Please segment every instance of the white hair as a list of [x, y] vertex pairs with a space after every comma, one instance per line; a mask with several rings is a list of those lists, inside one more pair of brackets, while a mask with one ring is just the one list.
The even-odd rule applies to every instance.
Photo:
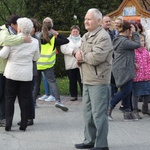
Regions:
[[95, 18], [98, 19], [102, 20], [102, 13], [96, 8], [92, 8], [88, 10], [87, 13], [90, 12], [92, 12], [93, 13]]
[[27, 35], [30, 34], [33, 28], [33, 23], [29, 18], [23, 17], [24, 18], [19, 18], [17, 21], [18, 27], [21, 31], [23, 33]]

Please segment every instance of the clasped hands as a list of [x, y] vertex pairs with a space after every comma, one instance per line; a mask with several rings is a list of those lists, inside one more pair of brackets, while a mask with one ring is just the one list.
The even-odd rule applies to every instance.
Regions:
[[83, 61], [82, 56], [82, 51], [77, 51], [75, 55], [76, 60], [80, 62], [81, 61]]
[[80, 66], [83, 60], [82, 55], [82, 51], [78, 51], [75, 53], [75, 57], [77, 61], [77, 65]]

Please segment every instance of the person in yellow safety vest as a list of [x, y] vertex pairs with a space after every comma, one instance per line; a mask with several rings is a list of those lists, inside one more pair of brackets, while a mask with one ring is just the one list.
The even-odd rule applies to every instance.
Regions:
[[51, 44], [50, 43], [42, 44], [41, 42], [41, 57], [38, 59], [37, 64], [37, 69], [40, 70], [44, 70], [48, 68], [50, 68], [54, 66], [56, 61], [56, 48], [54, 48], [55, 36], [52, 36], [50, 40]]
[[38, 61], [37, 62], [37, 73], [38, 71], [37, 79], [35, 85], [34, 91], [34, 95], [37, 99], [40, 87], [41, 81], [41, 74], [43, 71], [45, 75], [49, 85], [51, 87], [52, 93], [56, 100], [55, 107], [59, 108], [64, 111], [68, 111], [68, 108], [64, 106], [61, 102], [60, 96], [54, 73], [54, 67], [56, 60], [56, 46], [60, 46], [61, 45], [66, 44], [70, 41], [68, 39], [53, 29], [53, 22], [51, 18], [50, 17], [46, 17], [43, 21], [42, 28], [42, 32], [39, 33], [38, 36], [41, 40], [41, 55]]

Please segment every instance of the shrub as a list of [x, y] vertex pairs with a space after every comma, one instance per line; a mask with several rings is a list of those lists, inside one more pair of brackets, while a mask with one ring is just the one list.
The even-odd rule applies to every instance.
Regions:
[[55, 71], [55, 75], [57, 78], [60, 77], [66, 76], [66, 73], [64, 59], [64, 55], [61, 53], [60, 48], [60, 47], [57, 48], [58, 52], [58, 53], [56, 57]]
[[[64, 59], [64, 55], [61, 53], [60, 48], [61, 47], [57, 47], [57, 49], [58, 53], [56, 57], [55, 72], [56, 77], [61, 77], [66, 76], [66, 73]], [[59, 33], [67, 37], [69, 37], [70, 33], [70, 31], [58, 31]]]

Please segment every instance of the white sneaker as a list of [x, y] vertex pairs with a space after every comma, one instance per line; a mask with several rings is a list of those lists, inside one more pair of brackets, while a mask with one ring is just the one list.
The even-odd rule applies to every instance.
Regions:
[[108, 116], [108, 120], [111, 121], [113, 120], [113, 117], [109, 115]]
[[38, 100], [44, 100], [48, 98], [50, 96], [46, 95], [44, 95], [40, 97], [39, 96]]
[[62, 103], [57, 101], [55, 104], [55, 107], [59, 108], [64, 111], [68, 111], [68, 108], [63, 105]]
[[54, 98], [51, 94], [49, 97], [44, 100], [48, 102], [56, 101], [55, 96]]

